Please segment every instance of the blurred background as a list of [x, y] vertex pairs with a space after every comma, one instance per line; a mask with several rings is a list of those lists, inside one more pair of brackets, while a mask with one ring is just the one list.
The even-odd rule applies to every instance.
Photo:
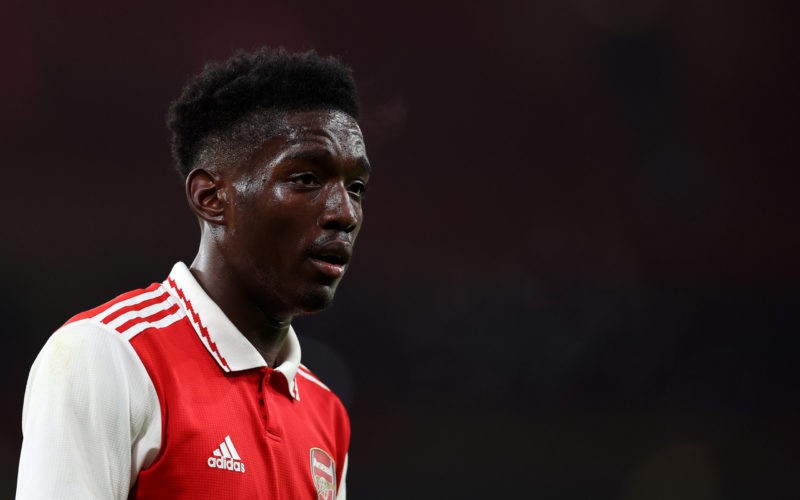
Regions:
[[170, 158], [164, 115], [186, 79], [210, 59], [225, 59], [237, 49], [268, 45], [340, 55], [355, 70], [364, 111], [362, 122], [374, 171], [356, 258], [331, 311], [297, 321], [306, 363], [339, 393], [351, 413], [353, 431], [348, 491], [354, 499], [800, 499], [798, 272], [797, 56], [791, 19], [798, 17], [798, 3], [640, 0], [543, 0], [478, 2], [196, 2], [70, 2], [5, 0], [0, 28], [4, 57], [0, 93], [0, 130], [6, 211], [0, 255], [0, 322], [6, 344], [0, 355], [6, 372], [0, 441], [0, 498], [11, 498], [15, 488], [23, 392], [30, 364], [51, 332], [71, 316], [122, 293], [164, 279], [175, 260], [192, 261], [199, 235]]

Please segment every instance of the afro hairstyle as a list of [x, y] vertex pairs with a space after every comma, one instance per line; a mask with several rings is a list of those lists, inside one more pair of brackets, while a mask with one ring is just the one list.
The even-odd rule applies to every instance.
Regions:
[[172, 133], [172, 151], [177, 170], [185, 178], [201, 159], [240, 161], [249, 157], [270, 134], [277, 113], [317, 110], [339, 110], [358, 120], [359, 113], [356, 89], [351, 69], [334, 57], [321, 58], [314, 50], [303, 53], [290, 53], [283, 49], [264, 48], [252, 53], [239, 52], [223, 63], [213, 62], [206, 64], [203, 71], [188, 81], [178, 99], [171, 104], [167, 119], [168, 127]]

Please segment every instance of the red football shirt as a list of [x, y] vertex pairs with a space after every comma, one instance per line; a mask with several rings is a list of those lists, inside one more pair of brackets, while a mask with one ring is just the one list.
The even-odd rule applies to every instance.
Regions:
[[344, 482], [350, 433], [348, 416], [339, 399], [300, 362], [300, 346], [291, 328], [275, 368], [271, 367], [204, 292], [184, 264], [178, 262], [165, 282], [125, 294], [105, 304], [73, 318], [53, 335], [35, 361], [30, 374], [23, 411], [23, 443], [18, 482], [17, 498], [154, 498], [341, 499], [346, 496]]

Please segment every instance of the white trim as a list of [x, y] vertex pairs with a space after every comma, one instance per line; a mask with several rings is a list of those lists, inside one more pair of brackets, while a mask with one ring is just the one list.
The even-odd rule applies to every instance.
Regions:
[[164, 328], [184, 318], [186, 315], [183, 309], [179, 308], [176, 312], [164, 317], [159, 320], [152, 322], [144, 321], [133, 326], [122, 333], [123, 337], [129, 341], [134, 337], [146, 329], [151, 327], [156, 328]]
[[341, 479], [338, 486], [338, 490], [336, 500], [346, 500], [347, 493], [346, 492], [346, 477], [348, 469], [349, 453], [345, 455], [344, 465], [342, 470]]
[[141, 309], [136, 309], [126, 312], [107, 324], [111, 328], [116, 329], [129, 321], [138, 317], [145, 318], [151, 316], [176, 304], [173, 298], [168, 293], [162, 301], [151, 305]]
[[162, 286], [155, 290], [143, 293], [117, 303], [104, 310], [91, 318], [101, 321], [118, 310], [128, 306], [134, 305], [159, 296], [168, 291]]
[[[224, 371], [240, 371], [267, 366], [266, 362], [258, 351], [236, 327], [213, 300], [206, 293], [185, 264], [178, 262], [171, 271], [169, 277], [184, 296], [184, 301], [168, 281], [164, 285], [186, 309], [191, 322], [197, 334], [210, 353]], [[189, 308], [193, 311], [194, 315], [190, 313]], [[216, 349], [212, 348], [212, 342]]]
[[274, 369], [283, 374], [287, 378], [290, 394], [297, 400], [299, 400], [299, 394], [297, 390], [296, 375], [301, 363], [301, 349], [299, 341], [293, 327], [290, 326], [282, 348], [277, 357], [281, 363]]
[[[213, 300], [206, 293], [185, 264], [177, 262], [163, 286], [185, 311], [200, 340], [224, 372], [233, 372], [268, 366], [266, 362], [259, 352], [236, 327]], [[273, 368], [286, 376], [290, 396], [298, 400], [296, 386], [296, 375], [301, 359], [300, 345], [294, 330], [290, 327], [283, 345], [277, 357], [279, 364]]]
[[307, 373], [303, 370], [301, 369], [297, 371], [297, 374], [308, 380], [329, 391], [331, 391], [330, 388], [323, 383], [314, 376], [309, 373]]
[[187, 310], [185, 313], [193, 327], [198, 337], [209, 353], [215, 360], [223, 371], [227, 372], [225, 373], [232, 371], [223, 362], [218, 353], [214, 351], [211, 346], [208, 338], [201, 333], [201, 327], [195, 320], [194, 316]]

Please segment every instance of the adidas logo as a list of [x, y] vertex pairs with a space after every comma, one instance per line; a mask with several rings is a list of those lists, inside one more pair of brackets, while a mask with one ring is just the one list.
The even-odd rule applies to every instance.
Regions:
[[209, 457], [207, 461], [209, 467], [245, 473], [245, 466], [231, 440], [229, 434], [214, 452], [213, 450], [213, 456]]

